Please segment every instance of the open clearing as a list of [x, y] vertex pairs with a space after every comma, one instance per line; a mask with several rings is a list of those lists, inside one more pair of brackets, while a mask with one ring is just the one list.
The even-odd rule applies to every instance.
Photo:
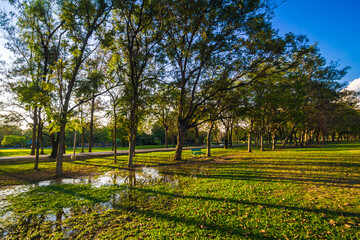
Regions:
[[[65, 162], [64, 167], [65, 176], [84, 176], [73, 183], [59, 184], [44, 184], [40, 186], [32, 187], [20, 194], [7, 199], [7, 207], [3, 207], [3, 214], [8, 217], [18, 216], [12, 221], [4, 220], [1, 230], [8, 239], [39, 238], [61, 239], [65, 238], [80, 239], [210, 239], [359, 239], [360, 217], [360, 142], [330, 144], [323, 148], [305, 148], [247, 153], [245, 148], [214, 149], [212, 158], [192, 158], [189, 150], [184, 152], [184, 163], [172, 163], [173, 152], [138, 154], [135, 159], [136, 169], [125, 169], [127, 156], [119, 156], [119, 164], [112, 164], [112, 158], [91, 159]], [[0, 183], [4, 186], [12, 182], [18, 184], [53, 178], [55, 162], [41, 162], [38, 179], [35, 171], [31, 170], [33, 163], [9, 164], [0, 164]]]

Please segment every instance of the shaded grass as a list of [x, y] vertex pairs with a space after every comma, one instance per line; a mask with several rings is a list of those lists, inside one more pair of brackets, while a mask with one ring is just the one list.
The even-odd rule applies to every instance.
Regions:
[[[11, 225], [12, 232], [7, 238], [43, 238], [60, 239], [64, 238], [83, 239], [167, 239], [175, 238], [186, 239], [347, 239], [359, 239], [360, 215], [360, 185], [359, 156], [360, 143], [350, 145], [336, 144], [320, 149], [308, 148], [246, 153], [244, 148], [237, 148], [229, 150], [213, 149], [214, 159], [199, 158], [200, 162], [190, 164], [172, 165], [171, 157], [173, 153], [156, 153], [136, 155], [135, 164], [148, 166], [167, 165], [158, 168], [162, 173], [172, 179], [172, 183], [139, 183], [134, 186], [134, 180], [123, 186], [114, 185], [97, 188], [86, 185], [58, 185], [34, 188], [29, 192], [11, 198], [11, 210], [24, 217]], [[119, 157], [119, 164], [110, 164], [111, 158], [91, 159], [64, 163], [66, 168], [80, 168], [87, 167], [96, 171], [103, 171], [125, 167], [127, 157]], [[56, 224], [47, 217], [52, 214], [60, 217]], [[184, 151], [185, 160], [193, 160], [190, 151]]]

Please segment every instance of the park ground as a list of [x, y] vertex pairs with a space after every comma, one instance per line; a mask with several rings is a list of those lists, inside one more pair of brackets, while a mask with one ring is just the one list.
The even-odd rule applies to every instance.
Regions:
[[[360, 219], [360, 142], [339, 142], [322, 147], [292, 148], [261, 152], [257, 150], [248, 154], [244, 146], [230, 149], [213, 149], [213, 157], [193, 157], [190, 151], [184, 151], [184, 162], [172, 162], [173, 152], [137, 154], [135, 161], [136, 167], [132, 169], [126, 168], [127, 156], [119, 156], [117, 164], [112, 164], [112, 157], [70, 161], [64, 162], [64, 172], [66, 177], [77, 177], [91, 175], [92, 180], [80, 183], [47, 185], [31, 187], [28, 191], [6, 198], [7, 205], [2, 209], [3, 223], [0, 231], [7, 239], [62, 239], [66, 238], [77, 239], [359, 239]], [[5, 187], [15, 184], [24, 184], [54, 178], [55, 162], [40, 162], [40, 171], [32, 170], [33, 162], [1, 163], [0, 168], [0, 186]], [[103, 180], [105, 175], [111, 180], [106, 184], [96, 185], [97, 179]]]

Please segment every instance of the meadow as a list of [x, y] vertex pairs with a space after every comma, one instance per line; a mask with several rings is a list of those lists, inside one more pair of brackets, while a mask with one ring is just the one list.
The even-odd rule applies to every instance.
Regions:
[[[19, 149], [14, 149], [9, 148], [5, 149], [0, 149], [0, 157], [22, 156], [30, 155], [31, 151], [32, 150], [27, 148]], [[136, 146], [136, 149], [147, 149], [164, 148], [164, 145], [145, 145], [141, 146]], [[112, 151], [112, 147], [94, 147], [93, 149], [92, 147], [92, 152], [103, 152]], [[44, 154], [46, 155], [50, 155], [51, 153], [51, 148], [44, 148]], [[71, 147], [67, 147], [66, 149], [66, 153], [73, 153], [73, 148]], [[129, 150], [128, 149], [128, 147], [117, 147], [117, 151]], [[77, 147], [76, 149], [76, 153], [80, 153], [81, 151], [81, 147]], [[86, 147], [84, 150], [85, 154], [86, 152], [87, 154], [88, 150]]]
[[[5, 239], [185, 239], [359, 239], [360, 219], [360, 142], [354, 142], [329, 144], [324, 147], [293, 148], [270, 151], [247, 153], [245, 147], [213, 150], [213, 157], [192, 157], [190, 151], [184, 151], [184, 162], [172, 162], [173, 152], [137, 154], [135, 158], [136, 169], [126, 169], [126, 156], [119, 156], [119, 164], [112, 164], [112, 158], [89, 159], [78, 161], [69, 161], [64, 163], [64, 171], [68, 176], [93, 175], [75, 183], [35, 186], [24, 192], [8, 197], [2, 210], [3, 220], [0, 231]], [[34, 181], [35, 172], [32, 168], [32, 163], [10, 164], [0, 164], [0, 183], [4, 187], [12, 181], [17, 184], [29, 183]], [[52, 178], [55, 162], [40, 162], [40, 172], [49, 174], [48, 178]]]

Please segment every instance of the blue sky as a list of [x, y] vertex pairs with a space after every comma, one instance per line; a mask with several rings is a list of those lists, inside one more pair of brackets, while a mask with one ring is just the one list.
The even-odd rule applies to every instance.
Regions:
[[359, 78], [358, 82], [353, 82], [354, 88], [360, 88], [360, 13], [360, 1], [354, 0], [287, 0], [278, 7], [275, 11], [275, 17], [273, 20], [273, 26], [279, 29], [281, 34], [288, 32], [292, 32], [296, 34], [303, 34], [307, 36], [312, 44], [317, 42], [322, 54], [328, 61], [339, 61], [341, 67], [350, 66], [351, 68], [342, 81], [348, 83]]

